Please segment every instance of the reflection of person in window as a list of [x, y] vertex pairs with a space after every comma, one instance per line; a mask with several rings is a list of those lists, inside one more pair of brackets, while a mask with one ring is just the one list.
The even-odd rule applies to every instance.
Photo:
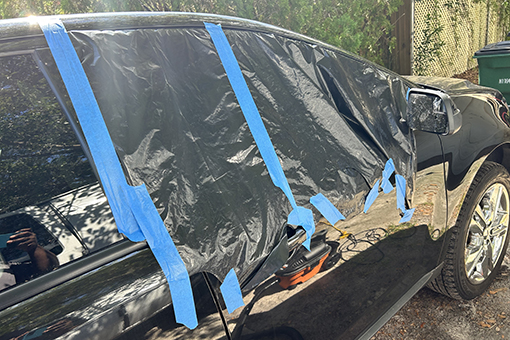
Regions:
[[26, 264], [11, 265], [11, 269], [13, 269], [17, 284], [18, 283], [24, 282], [34, 277], [52, 270], [58, 266], [59, 262], [55, 254], [45, 249], [38, 244], [36, 234], [29, 228], [25, 228], [17, 231], [14, 235], [10, 236], [9, 240], [6, 242], [9, 247], [11, 246], [28, 253], [32, 263]]

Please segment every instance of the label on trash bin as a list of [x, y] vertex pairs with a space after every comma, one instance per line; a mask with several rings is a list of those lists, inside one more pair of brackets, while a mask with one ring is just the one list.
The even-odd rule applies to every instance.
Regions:
[[510, 84], [510, 78], [502, 78], [500, 79], [499, 80], [499, 84]]

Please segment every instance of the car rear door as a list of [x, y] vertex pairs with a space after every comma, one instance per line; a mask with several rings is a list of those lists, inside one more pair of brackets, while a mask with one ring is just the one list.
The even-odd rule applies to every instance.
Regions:
[[132, 243], [118, 233], [108, 204], [89, 161], [88, 150], [76, 128], [76, 123], [65, 105], [67, 97], [53, 90], [62, 84], [45, 76], [47, 69], [37, 54], [48, 50], [44, 38], [37, 36], [0, 41], [0, 177], [2, 191], [0, 206], [1, 262], [0, 283], [0, 339], [51, 339], [61, 337], [68, 339], [109, 339], [122, 334], [138, 337], [147, 332], [159, 332], [158, 336], [187, 339], [206, 334], [207, 338], [220, 339], [226, 336], [222, 320], [207, 285], [212, 283], [199, 273], [191, 278], [201, 325], [192, 332], [174, 321], [168, 284], [156, 261], [144, 242]]

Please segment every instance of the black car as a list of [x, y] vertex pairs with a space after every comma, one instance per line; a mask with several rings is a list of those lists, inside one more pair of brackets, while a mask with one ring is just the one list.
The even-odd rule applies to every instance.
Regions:
[[165, 13], [120, 13], [1, 20], [0, 26], [0, 339], [189, 339], [368, 339], [414, 294], [424, 286], [457, 299], [472, 299], [486, 289], [498, 271], [508, 246], [510, 141], [508, 108], [500, 92], [458, 79], [403, 77], [342, 50], [285, 30], [252, 21], [212, 15]]

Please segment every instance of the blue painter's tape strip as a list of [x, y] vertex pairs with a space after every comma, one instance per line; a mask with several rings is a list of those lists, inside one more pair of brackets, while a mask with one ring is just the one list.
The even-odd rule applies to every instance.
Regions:
[[208, 23], [204, 23], [206, 28], [210, 34], [219, 56], [246, 120], [267, 168], [274, 185], [280, 188], [286, 195], [294, 209], [297, 207], [289, 185], [271, 141], [249, 89], [234, 54], [226, 37], [220, 25]]
[[[104, 188], [120, 232], [124, 234], [133, 241], [140, 241], [145, 239], [138, 226], [131, 210], [124, 202], [122, 183], [125, 179], [112, 142], [95, 98], [83, 69], [65, 29], [61, 21], [54, 21], [40, 24], [61, 74], [79, 119], [83, 131], [91, 150], [96, 167]], [[115, 196], [119, 199], [109, 199]]]
[[410, 221], [414, 213], [415, 209], [416, 208], [413, 208], [405, 211], [403, 216], [399, 222], [400, 223], [404, 223]]
[[345, 220], [345, 218], [335, 206], [321, 193], [320, 193], [310, 199], [311, 204], [324, 216], [331, 225], [335, 225], [339, 220]]
[[390, 193], [393, 189], [393, 187], [390, 182], [389, 179], [395, 170], [395, 168], [393, 160], [391, 158], [386, 162], [385, 166], [385, 170], [384, 168], [382, 176], [381, 187], [383, 189], [384, 194]]
[[223, 296], [228, 312], [230, 313], [234, 312], [238, 308], [245, 305], [242, 297], [242, 293], [240, 289], [239, 283], [234, 269], [231, 269], [225, 278], [223, 282], [220, 287], [221, 292]]
[[406, 185], [406, 181], [404, 177], [400, 175], [396, 174], [395, 176], [396, 184], [397, 207], [399, 209], [403, 212], [404, 214], [406, 210], [405, 205]]
[[179, 254], [144, 185], [137, 187], [131, 187], [127, 183], [105, 123], [94, 95], [76, 52], [63, 24], [58, 19], [42, 20], [40, 24], [74, 107], [106, 195], [119, 230], [133, 241], [140, 241], [146, 239], [168, 281], [177, 322], [181, 323], [192, 329], [198, 325], [189, 276], [183, 261]]
[[315, 229], [315, 225], [312, 211], [303, 207], [299, 206], [289, 214], [287, 223], [289, 224], [302, 226], [305, 230], [307, 234], [307, 238], [302, 244], [306, 249], [310, 250], [311, 237], [310, 236], [314, 233]]
[[226, 73], [233, 90], [259, 150], [268, 170], [270, 176], [275, 186], [279, 187], [286, 195], [293, 209], [288, 218], [288, 223], [302, 226], [305, 230], [307, 235], [307, 239], [303, 245], [309, 249], [310, 239], [315, 230], [315, 226], [311, 210], [296, 206], [297, 205], [274, 148], [252, 96], [250, 92], [233, 51], [220, 25], [216, 25], [211, 23], [203, 23], [210, 35]]
[[366, 198], [364, 208], [364, 213], [367, 213], [368, 210], [378, 196], [379, 194], [379, 188], [380, 180], [377, 180], [377, 181], [374, 186], [370, 191]]
[[126, 182], [127, 187], [126, 191], [129, 196], [128, 202], [134, 212], [137, 222], [146, 238], [150, 248], [163, 271], [169, 285], [172, 298], [172, 302], [177, 322], [183, 324], [193, 330], [198, 324], [193, 295], [188, 273], [184, 263], [155, 206], [144, 185], [136, 187], [129, 187]]

